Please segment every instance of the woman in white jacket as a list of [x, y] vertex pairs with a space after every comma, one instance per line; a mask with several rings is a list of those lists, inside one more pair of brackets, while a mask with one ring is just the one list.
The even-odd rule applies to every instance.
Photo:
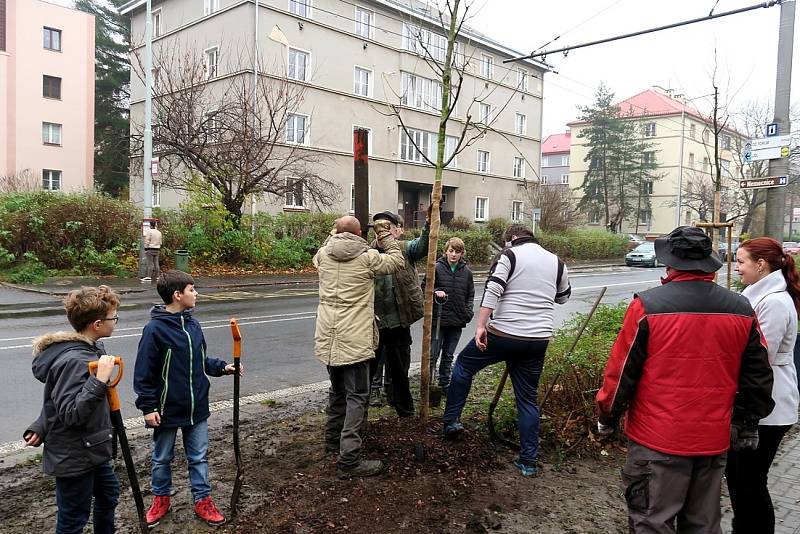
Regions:
[[775, 406], [770, 415], [758, 422], [758, 447], [754, 450], [729, 451], [726, 472], [727, 483], [734, 513], [733, 533], [773, 533], [775, 523], [774, 512], [767, 484], [768, 472], [783, 436], [798, 419], [798, 394], [797, 373], [793, 358], [793, 350], [797, 335], [797, 311], [800, 307], [800, 280], [792, 257], [784, 253], [781, 244], [774, 239], [763, 237], [743, 242], [738, 249], [736, 269], [746, 287], [742, 293], [750, 302], [754, 309], [767, 344], [769, 360], [773, 371], [774, 383], [772, 394]]

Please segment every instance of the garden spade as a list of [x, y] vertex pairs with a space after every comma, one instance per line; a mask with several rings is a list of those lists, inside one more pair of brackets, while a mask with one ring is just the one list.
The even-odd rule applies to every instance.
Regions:
[[[108, 384], [107, 395], [111, 420], [121, 448], [128, 478], [135, 502], [140, 530], [144, 534], [150, 532], [145, 517], [144, 503], [135, 467], [121, 414], [121, 404], [116, 388], [123, 375], [124, 365], [121, 357], [115, 356], [115, 365], [119, 367], [118, 375]], [[96, 374], [98, 363], [94, 361], [89, 363], [89, 374]]]
[[235, 319], [231, 319], [230, 323], [233, 342], [234, 374], [233, 409], [233, 442], [236, 467], [236, 473], [230, 506], [231, 514], [234, 517], [238, 512], [238, 502], [244, 475], [240, 448], [239, 425], [239, 410], [240, 406], [239, 402], [240, 392], [240, 373], [241, 343], [242, 339], [238, 323]]

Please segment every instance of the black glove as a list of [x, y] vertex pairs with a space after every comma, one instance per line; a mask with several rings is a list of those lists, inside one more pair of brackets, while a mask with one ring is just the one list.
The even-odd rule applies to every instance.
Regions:
[[758, 428], [757, 424], [731, 423], [730, 442], [730, 447], [733, 451], [748, 450], [756, 450], [759, 442]]

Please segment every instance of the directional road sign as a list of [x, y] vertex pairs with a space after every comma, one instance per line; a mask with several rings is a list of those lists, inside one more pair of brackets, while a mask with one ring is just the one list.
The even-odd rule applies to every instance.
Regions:
[[785, 175], [781, 176], [765, 177], [740, 180], [740, 188], [745, 189], [777, 187], [788, 185], [788, 176]]
[[749, 144], [751, 150], [757, 150], [771, 148], [778, 148], [791, 145], [791, 135], [785, 135], [783, 136], [776, 136], [764, 138], [750, 139], [745, 146], [745, 150]]

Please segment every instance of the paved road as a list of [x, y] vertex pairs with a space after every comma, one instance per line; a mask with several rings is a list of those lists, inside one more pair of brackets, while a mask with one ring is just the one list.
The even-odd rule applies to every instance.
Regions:
[[[242, 382], [242, 394], [247, 395], [318, 382], [328, 378], [324, 368], [313, 356], [313, 336], [318, 293], [315, 286], [285, 288], [261, 288], [208, 292], [199, 297], [196, 315], [203, 326], [211, 355], [219, 355], [230, 360], [231, 344], [228, 321], [231, 316], [239, 318], [244, 341], [242, 358], [248, 372]], [[63, 315], [0, 320], [0, 407], [0, 444], [18, 440], [27, 424], [36, 417], [41, 406], [41, 384], [33, 378], [30, 368], [31, 352], [31, 338], [55, 330], [70, 329]], [[657, 284], [664, 269], [622, 269], [616, 272], [583, 273], [572, 276], [573, 296], [567, 304], [557, 308], [556, 320], [559, 324], [575, 311], [587, 311], [604, 285], [609, 287], [603, 303], [613, 303], [629, 299], [632, 292]], [[133, 295], [123, 298], [123, 308], [120, 312], [120, 322], [113, 336], [104, 342], [109, 353], [123, 356], [129, 367], [120, 389], [124, 418], [140, 415], [133, 403], [132, 368], [141, 331], [149, 316], [147, 306], [158, 298], [154, 293]], [[232, 392], [232, 377], [212, 379], [211, 401], [230, 399]], [[31, 295], [0, 287], [0, 299], [12, 302], [16, 299], [32, 301]], [[415, 342], [412, 355], [418, 362], [421, 343], [421, 321], [412, 328]], [[474, 330], [474, 324], [465, 329], [460, 345], [466, 344]], [[478, 279], [476, 283], [476, 307], [482, 294], [483, 281]]]

